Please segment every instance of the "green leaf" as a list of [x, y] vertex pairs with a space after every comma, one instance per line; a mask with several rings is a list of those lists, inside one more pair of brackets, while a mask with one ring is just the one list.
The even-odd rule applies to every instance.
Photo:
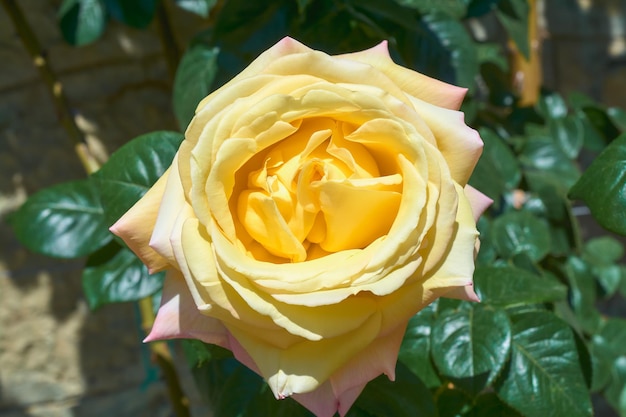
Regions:
[[501, 401], [495, 393], [489, 392], [490, 393], [483, 394], [477, 397], [473, 408], [467, 413], [462, 416], [464, 417], [521, 417], [523, 416]]
[[479, 131], [484, 143], [484, 147], [482, 155], [470, 179], [470, 184], [480, 190], [497, 203], [504, 192], [513, 189], [518, 186], [521, 179], [521, 172], [516, 158], [512, 151], [503, 139], [490, 129], [483, 128]]
[[[260, 376], [233, 358], [230, 352], [218, 347], [206, 345], [211, 359], [197, 364], [191, 369], [200, 393], [204, 395], [211, 407], [212, 415], [217, 416], [240, 417], [314, 417], [311, 413], [291, 398], [280, 400], [275, 399], [268, 386]], [[192, 359], [196, 352], [191, 351]]]
[[404, 6], [414, 8], [418, 10], [423, 14], [435, 12], [441, 12], [459, 21], [463, 17], [464, 17], [467, 11], [467, 5], [465, 0], [395, 0], [400, 4]]
[[106, 24], [106, 12], [102, 0], [63, 0], [58, 13], [59, 25], [63, 36], [66, 41], [73, 45], [79, 46], [88, 44], [98, 39], [104, 31]]
[[581, 259], [575, 256], [570, 256], [565, 263], [564, 270], [570, 285], [570, 302], [578, 320], [582, 328], [587, 332], [594, 333], [600, 324], [600, 316], [595, 306], [597, 292], [596, 285], [588, 265]]
[[104, 166], [93, 175], [98, 182], [107, 225], [111, 225], [125, 213], [163, 174], [171, 163], [183, 138], [182, 133], [162, 131], [145, 134], [136, 138], [122, 147], [112, 155]]
[[495, 247], [499, 254], [505, 258], [511, 258], [518, 254], [525, 253], [532, 261], [539, 261], [549, 253], [551, 242], [547, 223], [542, 219], [536, 217], [525, 211], [511, 211], [499, 217], [493, 222], [492, 229], [492, 236]]
[[570, 197], [584, 201], [590, 209], [594, 218], [605, 228], [619, 234], [626, 235], [626, 177], [626, 134], [623, 134], [616, 139], [596, 158], [570, 190]]
[[506, 368], [499, 383], [496, 387], [496, 391], [501, 399], [525, 415], [548, 417], [585, 417], [593, 415], [589, 393], [584, 381], [575, 341], [570, 328], [550, 312], [530, 312], [515, 317], [513, 324], [513, 338], [510, 363]]
[[210, 12], [217, 2], [217, 0], [175, 0], [176, 5], [182, 9], [190, 12], [205, 18], [208, 17]]
[[112, 17], [121, 22], [134, 28], [143, 29], [147, 27], [152, 21], [155, 15], [158, 2], [158, 0], [104, 0], [107, 8]]
[[528, 28], [529, 6], [526, 0], [502, 0], [498, 2], [498, 7], [496, 11], [496, 16], [507, 32], [510, 38], [514, 41], [516, 46], [525, 58], [529, 60], [530, 54], [530, 47], [528, 37]]
[[438, 417], [457, 417], [462, 414], [462, 412], [468, 408], [471, 403], [472, 398], [462, 390], [453, 388], [445, 388], [437, 391], [436, 403], [438, 411]]
[[476, 265], [491, 265], [496, 258], [496, 252], [491, 237], [491, 221], [485, 216], [481, 216], [477, 223], [477, 228], [480, 234], [480, 247], [476, 259]]
[[493, 43], [480, 43], [476, 45], [477, 57], [479, 64], [487, 63], [491, 63], [498, 67], [501, 71], [508, 71], [509, 67], [509, 64], [505, 56], [502, 52], [502, 48], [499, 44]]
[[440, 386], [441, 382], [433, 365], [431, 359], [431, 345], [430, 341], [431, 327], [433, 323], [435, 314], [435, 304], [431, 304], [419, 312], [410, 319], [401, 345], [398, 359], [410, 370], [424, 382], [427, 387], [432, 388]]
[[174, 111], [180, 127], [184, 130], [194, 116], [197, 105], [202, 99], [208, 95], [217, 72], [217, 57], [219, 52], [219, 48], [210, 48], [203, 44], [195, 44], [183, 55], [175, 77], [173, 89], [173, 101]]
[[618, 411], [620, 416], [626, 415], [626, 405], [624, 402], [624, 393], [626, 390], [626, 356], [620, 356], [613, 364], [611, 371], [611, 378], [607, 386], [604, 391], [604, 396], [611, 405]]
[[618, 318], [610, 318], [604, 322], [597, 333], [593, 335], [591, 340], [590, 349], [593, 367], [593, 375], [592, 390], [597, 391], [605, 387], [611, 379], [611, 373], [614, 367], [615, 361], [621, 356], [626, 356], [624, 349], [626, 345], [626, 320]]
[[552, 93], [543, 95], [542, 95], [537, 103], [537, 109], [538, 113], [546, 119], [554, 119], [563, 118], [567, 116], [568, 109], [565, 101], [560, 94], [556, 93]]
[[587, 262], [598, 265], [609, 265], [617, 261], [624, 256], [624, 248], [621, 242], [614, 238], [609, 236], [603, 236], [590, 239], [585, 243], [583, 257]]
[[545, 136], [533, 136], [528, 138], [522, 149], [519, 159], [525, 169], [525, 175], [528, 176], [532, 174], [545, 177], [545, 179], [550, 181], [565, 192], [579, 179], [580, 173], [576, 165], [565, 153], [553, 138]]
[[455, 311], [448, 311], [437, 318], [431, 332], [432, 354], [433, 360], [442, 375], [452, 380], [455, 385], [471, 394], [475, 395], [493, 382], [505, 363], [509, 353], [511, 342], [511, 333], [510, 324], [506, 313], [502, 310], [479, 304], [470, 309]]
[[571, 159], [576, 159], [584, 143], [584, 128], [581, 120], [576, 115], [571, 115], [561, 118], [550, 119], [548, 123], [551, 134], [561, 148], [562, 151]]
[[65, 258], [74, 258], [86, 255], [105, 245], [112, 237], [105, 220], [103, 209], [93, 181], [86, 179], [56, 185], [37, 192], [28, 199], [21, 208], [10, 216], [8, 220], [13, 227], [18, 238], [26, 247], [35, 252], [54, 257]]
[[616, 127], [622, 132], [626, 131], [626, 111], [620, 108], [616, 107], [612, 107], [607, 110], [607, 114]]
[[567, 290], [566, 286], [553, 279], [537, 276], [524, 270], [510, 266], [497, 267], [486, 266], [477, 268], [474, 274], [474, 283], [476, 292], [484, 305], [504, 307], [510, 307], [528, 304], [532, 304], [565, 300], [567, 296]]
[[477, 17], [482, 16], [492, 11], [496, 8], [497, 4], [500, 0], [471, 0], [468, 5], [467, 16], [468, 18], [473, 17]]
[[137, 301], [162, 289], [164, 273], [150, 275], [145, 265], [128, 249], [122, 247], [114, 242], [90, 256], [82, 276], [83, 287], [90, 308], [95, 309], [105, 304], [118, 302]]
[[[386, 417], [390, 416], [399, 417], [437, 417], [437, 412], [432, 394], [421, 380], [400, 363], [396, 367], [396, 379], [393, 383], [386, 376], [382, 375], [368, 383], [353, 407], [354, 411], [364, 410], [373, 417]], [[346, 417], [353, 417], [350, 411]]]
[[434, 12], [423, 16], [422, 21], [426, 26], [437, 38], [442, 48], [448, 51], [450, 63], [455, 71], [455, 84], [472, 89], [475, 84], [475, 79], [479, 72], [478, 54], [474, 42], [462, 23], [441, 12]]

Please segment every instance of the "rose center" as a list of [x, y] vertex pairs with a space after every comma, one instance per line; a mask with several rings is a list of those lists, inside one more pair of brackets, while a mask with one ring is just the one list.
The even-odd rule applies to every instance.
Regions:
[[345, 137], [355, 129], [352, 125], [327, 118], [314, 118], [304, 120], [297, 131], [251, 159], [238, 171], [235, 199], [241, 240], [251, 256], [261, 260], [276, 256], [295, 263], [316, 258], [338, 251], [363, 248], [387, 233], [396, 216], [400, 202], [402, 178], [399, 174], [381, 176], [376, 160], [367, 147]]

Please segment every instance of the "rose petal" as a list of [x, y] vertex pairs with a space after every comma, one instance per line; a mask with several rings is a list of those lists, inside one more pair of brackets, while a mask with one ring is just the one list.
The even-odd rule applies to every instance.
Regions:
[[482, 193], [470, 185], [468, 183], [464, 188], [465, 194], [472, 208], [473, 217], [476, 222], [480, 217], [493, 202], [493, 200]]
[[455, 86], [435, 79], [401, 66], [396, 64], [391, 58], [389, 54], [387, 41], [383, 41], [374, 47], [363, 51], [336, 56], [339, 58], [356, 60], [360, 62], [367, 63], [380, 70], [391, 79], [403, 90], [415, 97], [438, 106], [454, 110], [459, 109], [468, 89]]
[[169, 270], [165, 279], [160, 307], [150, 334], [145, 338], [144, 342], [167, 339], [182, 338], [193, 338], [201, 340], [207, 343], [215, 344], [230, 349], [228, 332], [220, 321], [200, 313], [182, 276], [178, 271]]
[[466, 125], [464, 121], [464, 113], [443, 108], [415, 98], [411, 98], [414, 107], [417, 112], [426, 122], [436, 137], [437, 147], [444, 157], [454, 180], [463, 186], [467, 183], [482, 152], [483, 143], [477, 131]]
[[170, 170], [169, 168], [163, 175], [133, 207], [122, 216], [114, 225], [110, 227], [110, 231], [124, 240], [128, 246], [141, 260], [149, 269], [150, 273], [154, 273], [162, 270], [169, 266], [168, 261], [149, 246], [152, 231], [157, 220], [158, 211], [163, 197]]

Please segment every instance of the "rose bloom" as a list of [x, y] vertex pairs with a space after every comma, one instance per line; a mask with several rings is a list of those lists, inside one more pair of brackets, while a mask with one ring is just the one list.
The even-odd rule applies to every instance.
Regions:
[[466, 91], [394, 64], [384, 42], [366, 51], [336, 56], [315, 51], [287, 37], [260, 56], [231, 81], [201, 101], [170, 169], [112, 228], [153, 272], [167, 270], [161, 306], [148, 341], [172, 338], [194, 338], [230, 349], [238, 360], [264, 377], [277, 398], [292, 396], [318, 416], [345, 415], [368, 381], [383, 373], [393, 380], [398, 351], [409, 318], [440, 296], [478, 300], [471, 286], [477, 240], [476, 220], [491, 200], [466, 184], [483, 148], [478, 132], [465, 125], [463, 114], [458, 110]]

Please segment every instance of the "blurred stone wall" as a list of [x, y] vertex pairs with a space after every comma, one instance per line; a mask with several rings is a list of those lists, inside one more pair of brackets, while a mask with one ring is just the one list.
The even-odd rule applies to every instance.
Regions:
[[[142, 417], [171, 416], [164, 387], [159, 383], [146, 383], [155, 378], [136, 326], [137, 315], [132, 305], [111, 305], [95, 312], [88, 311], [81, 289], [80, 278], [81, 261], [60, 261], [32, 254], [20, 245], [7, 225], [0, 220], [0, 417]], [[55, 17], [61, 0], [19, 0], [19, 4], [46, 50], [53, 68], [61, 80], [81, 128], [108, 153], [139, 134], [160, 129], [176, 129], [171, 109], [169, 77], [155, 30], [137, 31], [111, 23], [103, 39], [92, 45], [76, 48], [67, 45], [60, 36]], [[6, 215], [37, 190], [59, 182], [83, 177], [84, 173], [73, 152], [73, 147], [59, 123], [50, 98], [4, 11], [0, 8], [0, 218]], [[545, 38], [543, 44], [545, 85], [566, 94], [573, 90], [581, 91], [606, 104], [626, 107], [626, 62], [625, 41], [626, 0], [544, 0]], [[174, 11], [175, 29], [182, 47], [204, 23], [190, 14]], [[206, 409], [199, 406], [195, 415], [206, 416]]]

